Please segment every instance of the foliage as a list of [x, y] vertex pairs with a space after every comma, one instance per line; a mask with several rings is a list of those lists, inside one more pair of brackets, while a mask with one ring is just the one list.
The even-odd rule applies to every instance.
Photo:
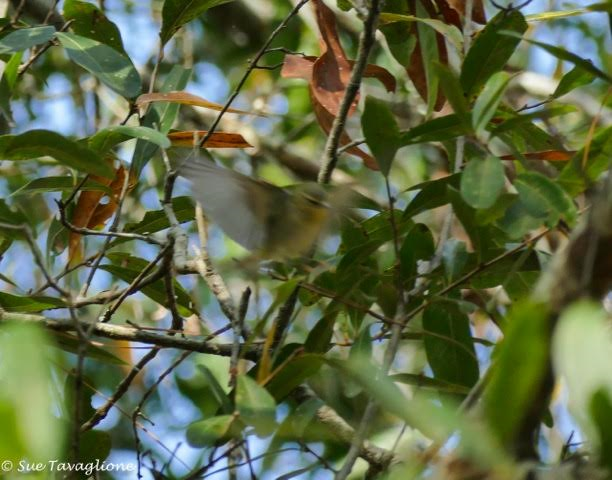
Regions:
[[[524, 478], [544, 472], [550, 478], [612, 478], [612, 390], [609, 298], [612, 284], [611, 77], [610, 4], [603, 3], [546, 11], [538, 1], [517, 7], [458, 0], [261, 2], [261, 10], [242, 0], [168, 0], [145, 3], [64, 1], [41, 16], [34, 1], [25, 0], [0, 13], [0, 262], [0, 462], [122, 462], [156, 478], [231, 478], [311, 478]], [[203, 217], [176, 171], [197, 154], [278, 186], [320, 181], [334, 214], [324, 234], [308, 256], [260, 262]], [[235, 182], [235, 202], [217, 207], [237, 223], [242, 206], [277, 234], [294, 219], [277, 217], [303, 191]], [[242, 196], [255, 185], [275, 200], [245, 205]]]

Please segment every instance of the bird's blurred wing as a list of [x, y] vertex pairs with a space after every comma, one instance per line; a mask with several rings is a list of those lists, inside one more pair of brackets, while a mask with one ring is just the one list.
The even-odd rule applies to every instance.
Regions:
[[253, 192], [249, 189], [258, 188], [265, 189], [266, 187], [246, 176], [218, 166], [211, 162], [198, 158], [184, 162], [179, 169], [179, 174], [191, 182], [193, 195], [200, 204], [208, 217], [215, 223], [232, 239], [249, 250], [257, 250], [263, 248], [266, 234], [265, 216], [257, 216], [255, 206], [252, 200]]

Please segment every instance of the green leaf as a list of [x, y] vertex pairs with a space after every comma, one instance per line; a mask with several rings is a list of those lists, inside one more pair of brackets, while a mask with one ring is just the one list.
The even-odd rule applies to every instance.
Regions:
[[459, 116], [455, 114], [449, 115], [433, 119], [425, 122], [407, 131], [401, 133], [400, 140], [400, 146], [429, 142], [441, 142], [452, 139], [465, 134], [469, 134], [469, 130], [464, 126]]
[[433, 235], [427, 226], [419, 223], [414, 225], [407, 234], [400, 248], [401, 273], [404, 280], [409, 280], [414, 278], [417, 273], [417, 262], [420, 260], [429, 260], [434, 253], [435, 249]]
[[571, 226], [575, 223], [577, 216], [577, 211], [576, 207], [565, 191], [555, 182], [541, 174], [536, 172], [526, 172], [519, 175], [514, 181], [514, 185], [518, 192], [520, 201], [525, 207], [528, 212], [534, 217], [546, 217], [546, 225], [553, 227], [562, 216]]
[[610, 472], [612, 472], [612, 404], [610, 392], [602, 388], [592, 396], [590, 406], [590, 413], [592, 420], [598, 431], [599, 435], [599, 463]]
[[[52, 176], [39, 178], [32, 180], [12, 193], [11, 196], [27, 195], [59, 191], [71, 191], [76, 187], [77, 183], [73, 176]], [[107, 186], [91, 180], [87, 180], [81, 188], [80, 191], [102, 191], [110, 195], [112, 194], [112, 190]]]
[[[170, 227], [166, 212], [163, 210], [147, 211], [140, 222], [126, 224], [123, 231], [129, 233], [148, 234], [155, 233]], [[172, 207], [179, 223], [184, 223], [195, 219], [195, 209], [193, 201], [190, 197], [184, 196], [172, 198]], [[130, 240], [126, 239], [118, 238], [110, 243], [112, 247]]]
[[[609, 167], [610, 158], [612, 158], [612, 126], [604, 129], [595, 135], [590, 144], [579, 150], [561, 172], [557, 180], [558, 184], [561, 185], [572, 198], [582, 192], [598, 179]], [[588, 153], [585, 158], [586, 151]]]
[[361, 121], [363, 132], [368, 146], [372, 152], [380, 168], [382, 174], [386, 177], [388, 177], [391, 166], [397, 151], [400, 146], [400, 132], [394, 117], [386, 102], [375, 98], [371, 96], [367, 96], [365, 102], [365, 106]]
[[63, 7], [63, 12], [65, 20], [72, 20], [70, 27], [73, 32], [84, 37], [87, 37], [109, 46], [121, 53], [128, 56], [124, 49], [120, 31], [114, 23], [108, 19], [104, 13], [94, 5], [90, 3], [78, 0], [65, 0]]
[[186, 432], [187, 443], [194, 448], [202, 448], [214, 446], [215, 444], [224, 442], [232, 438], [232, 428], [236, 418], [232, 415], [221, 415], [192, 423], [188, 428]]
[[514, 52], [520, 41], [519, 39], [502, 35], [500, 31], [515, 31], [519, 36], [527, 30], [527, 24], [523, 16], [518, 10], [514, 9], [508, 12], [502, 10], [492, 19], [488, 22], [484, 29], [479, 33], [464, 60], [460, 78], [463, 89], [468, 98], [476, 94], [492, 75], [502, 70]]
[[487, 81], [483, 90], [476, 100], [474, 104], [472, 115], [472, 126], [479, 136], [482, 133], [495, 113], [511, 78], [511, 76], [505, 72], [499, 72], [492, 75]]
[[315, 354], [303, 354], [292, 359], [277, 372], [267, 384], [267, 388], [271, 395], [279, 402], [283, 399], [298, 386], [304, 382], [308, 378], [317, 373], [320, 369], [324, 361], [323, 355]]
[[526, 114], [518, 115], [514, 114], [513, 112], [506, 116], [502, 122], [491, 129], [491, 135], [498, 135], [518, 128], [525, 124], [530, 124], [534, 120], [544, 120], [578, 111], [575, 107], [570, 105], [561, 105], [559, 106], [554, 106]]
[[537, 46], [543, 49], [560, 60], [568, 61], [581, 68], [586, 72], [590, 73], [595, 76], [604, 80], [609, 83], [612, 83], [612, 77], [607, 74], [595, 66], [592, 62], [562, 48], [527, 38], [523, 38], [521, 34], [514, 32], [505, 31], [500, 33], [511, 38], [520, 39]]
[[463, 417], [455, 405], [447, 407], [436, 399], [430, 399], [425, 392], [407, 399], [403, 393], [388, 376], [384, 375], [369, 362], [350, 362], [334, 359], [328, 359], [327, 363], [343, 375], [358, 383], [384, 410], [397, 416], [419, 430], [430, 439], [444, 443], [454, 432], [461, 439], [457, 448], [458, 454], [463, 458], [470, 458], [476, 460], [480, 467], [487, 465], [504, 468], [500, 465], [510, 465], [495, 439], [485, 427], [474, 417]]
[[[389, 49], [394, 57], [400, 64], [404, 66], [408, 65], [412, 54], [416, 44], [416, 36], [412, 34], [412, 26], [410, 22], [403, 22], [390, 23], [382, 22], [379, 24], [379, 28], [384, 35], [389, 46]], [[407, 3], [403, 0], [387, 0], [383, 5], [384, 12], [395, 14], [410, 14]]]
[[460, 311], [457, 306], [448, 302], [441, 303], [437, 302], [427, 307], [423, 314], [423, 329], [431, 334], [425, 337], [424, 342], [427, 358], [436, 379], [438, 379], [470, 388], [479, 380], [479, 368], [470, 331], [469, 320], [468, 316]]
[[49, 309], [62, 308], [67, 307], [64, 301], [58, 298], [42, 296], [20, 296], [14, 295], [4, 292], [0, 292], [0, 307], [7, 312], [20, 312], [24, 313], [28, 312], [38, 312]]
[[447, 99], [451, 105], [455, 113], [461, 120], [464, 128], [469, 129], [471, 126], [469, 120], [470, 115], [469, 111], [469, 107], [459, 80], [449, 67], [436, 61], [433, 65], [434, 71], [438, 77], [442, 89]]
[[312, 353], [326, 353], [330, 348], [330, 344], [333, 334], [335, 322], [337, 316], [337, 312], [326, 314], [321, 318], [310, 332], [304, 344], [305, 351]]
[[163, 148], [169, 148], [171, 143], [167, 136], [152, 128], [141, 126], [134, 126], [118, 125], [106, 128], [99, 131], [88, 139], [88, 143], [90, 148], [99, 152], [102, 154], [106, 153], [116, 145], [131, 139], [137, 138], [154, 144]]
[[[159, 130], [162, 134], [167, 134], [176, 118], [180, 105], [176, 103], [166, 102], [156, 102], [148, 111], [141, 123], [142, 125], [150, 128], [154, 127]], [[138, 179], [142, 170], [157, 151], [158, 147], [150, 142], [138, 140], [136, 145], [131, 163], [131, 170]], [[185, 88], [191, 74], [191, 69], [186, 69], [179, 65], [174, 65], [162, 84], [160, 92], [180, 91]]]
[[442, 257], [443, 262], [447, 278], [451, 281], [459, 277], [459, 276], [463, 271], [467, 261], [468, 255], [466, 248], [465, 242], [450, 237], [444, 244], [443, 248]]
[[264, 436], [272, 432], [276, 425], [275, 417], [276, 415], [276, 403], [273, 397], [265, 388], [261, 386], [253, 379], [245, 375], [239, 375], [237, 379], [235, 398], [236, 408], [240, 414], [240, 417], [246, 424], [254, 426], [258, 434]]
[[506, 232], [510, 239], [519, 239], [529, 232], [543, 225], [544, 219], [540, 217], [535, 217], [529, 213], [524, 204], [518, 198], [506, 211], [503, 217], [496, 224], [505, 232]]
[[560, 97], [579, 87], [592, 83], [595, 77], [592, 73], [585, 70], [580, 66], [576, 65], [573, 69], [566, 73], [561, 79], [557, 87], [551, 96], [551, 98], [555, 99]]
[[0, 337], [0, 350], [2, 357], [0, 364], [0, 377], [2, 381], [0, 392], [0, 419], [3, 433], [0, 437], [0, 451], [4, 455], [3, 460], [18, 461], [25, 458], [32, 462], [46, 462], [61, 458], [64, 442], [62, 425], [54, 415], [59, 406], [50, 392], [55, 392], [58, 372], [53, 367], [59, 360], [49, 349], [50, 343], [43, 328], [34, 325], [20, 324], [7, 324], [2, 326], [2, 333]]
[[112, 446], [111, 436], [109, 432], [98, 430], [90, 430], [81, 434], [79, 447], [79, 461], [83, 464], [91, 464], [95, 462], [101, 462], [109, 456]]
[[95, 152], [57, 133], [47, 130], [31, 130], [22, 134], [13, 136], [7, 135], [0, 137], [0, 153], [5, 160], [24, 160], [47, 156], [53, 157], [60, 163], [83, 172], [97, 175], [108, 178], [114, 178], [114, 172], [111, 166]]
[[463, 199], [471, 206], [478, 209], [483, 209], [488, 208], [494, 205], [503, 188], [505, 176], [502, 162], [499, 158], [492, 156], [484, 158], [472, 158], [467, 164], [461, 176], [461, 180], [460, 189]]
[[448, 39], [451, 44], [458, 52], [461, 52], [463, 48], [463, 37], [460, 31], [456, 26], [448, 24], [442, 21], [434, 19], [417, 17], [417, 16], [383, 12], [380, 16], [380, 20], [383, 25], [392, 24], [398, 22], [406, 22], [411, 23], [416, 22], [428, 26]]
[[466, 395], [470, 392], [470, 388], [435, 378], [428, 377], [421, 374], [399, 373], [401, 374], [396, 374], [389, 377], [392, 381], [409, 385], [421, 388], [434, 390], [440, 393], [456, 394], [461, 395]]
[[141, 93], [141, 79], [130, 59], [113, 48], [90, 38], [59, 31], [56, 35], [65, 49], [70, 59], [85, 69], [114, 91], [126, 98], [134, 98]]
[[0, 54], [9, 54], [25, 50], [37, 45], [50, 41], [55, 33], [55, 28], [51, 26], [37, 26], [39, 27], [26, 28], [20, 29], [12, 32], [0, 39]]
[[205, 378], [208, 386], [212, 394], [217, 402], [222, 408], [224, 413], [229, 414], [233, 412], [232, 404], [227, 394], [214, 375], [211, 370], [204, 365], [197, 365], [197, 368], [201, 371]]
[[528, 409], [536, 388], [545, 372], [546, 361], [548, 354], [547, 344], [548, 332], [548, 312], [543, 305], [526, 302], [514, 305], [508, 316], [504, 339], [497, 349], [497, 356], [492, 368], [492, 376], [483, 398], [484, 412], [492, 429], [500, 441], [507, 445], [511, 443], [517, 434], [523, 420], [528, 414]]
[[163, 5], [162, 14], [162, 25], [160, 33], [161, 45], [165, 45], [182, 26], [199, 16], [209, 9], [222, 4], [227, 3], [233, 0], [165, 0]]

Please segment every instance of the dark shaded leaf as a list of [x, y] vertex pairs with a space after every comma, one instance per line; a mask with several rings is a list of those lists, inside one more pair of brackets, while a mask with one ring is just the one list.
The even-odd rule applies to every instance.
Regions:
[[[71, 176], [53, 176], [51, 177], [45, 177], [34, 179], [29, 182], [12, 193], [11, 196], [61, 191], [72, 191], [76, 186], [78, 182]], [[108, 186], [99, 183], [92, 180], [87, 180], [81, 188], [81, 191], [101, 191], [111, 195], [112, 192]]]
[[45, 310], [66, 307], [66, 303], [62, 300], [58, 298], [42, 296], [22, 296], [14, 295], [4, 292], [0, 292], [0, 307], [7, 312], [37, 312]]
[[518, 10], [514, 9], [508, 12], [501, 11], [492, 19], [488, 22], [484, 29], [479, 33], [467, 54], [463, 64], [460, 79], [464, 92], [468, 98], [476, 94], [493, 74], [502, 70], [514, 52], [520, 41], [519, 39], [501, 34], [502, 31], [515, 31], [519, 37], [527, 30], [527, 24], [523, 16]]
[[423, 328], [432, 335], [427, 335], [424, 340], [428, 361], [434, 373], [435, 378], [455, 384], [471, 387], [476, 383], [479, 377], [479, 368], [470, 331], [469, 320], [455, 305], [448, 302], [441, 303], [437, 302], [427, 307], [423, 314]]
[[97, 153], [78, 143], [68, 139], [60, 134], [47, 130], [31, 130], [19, 135], [7, 135], [0, 137], [0, 155], [6, 160], [24, 160], [47, 156], [55, 158], [58, 162], [74, 169], [108, 178], [113, 178], [114, 174], [113, 170]]
[[63, 7], [63, 12], [65, 20], [72, 20], [70, 27], [73, 32], [80, 36], [87, 37], [109, 46], [121, 53], [128, 56], [124, 49], [120, 31], [114, 23], [108, 19], [104, 13], [94, 5], [90, 3], [78, 0], [65, 0]]
[[211, 8], [231, 1], [233, 0], [165, 0], [163, 5], [162, 14], [162, 25], [160, 33], [161, 45], [165, 45], [180, 28], [204, 13]]
[[367, 95], [365, 102], [365, 108], [361, 119], [362, 129], [367, 143], [378, 164], [382, 174], [386, 177], [389, 175], [390, 169], [395, 156], [400, 144], [400, 132], [394, 117], [386, 102]]

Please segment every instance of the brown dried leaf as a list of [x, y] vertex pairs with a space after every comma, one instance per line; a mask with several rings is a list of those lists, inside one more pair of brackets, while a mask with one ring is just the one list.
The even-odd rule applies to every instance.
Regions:
[[[314, 56], [309, 56], [295, 55], [287, 54], [285, 58], [281, 72], [282, 78], [300, 78], [310, 81], [312, 77], [313, 64], [319, 58]], [[370, 78], [374, 78], [380, 81], [388, 92], [394, 92], [396, 89], [396, 78], [386, 69], [374, 64], [368, 64], [364, 72], [364, 77]], [[355, 62], [352, 60], [348, 60], [352, 71]]]
[[[242, 135], [236, 133], [218, 132], [213, 132], [212, 136], [205, 142], [204, 148], [249, 148], [253, 146], [247, 142]], [[168, 137], [171, 141], [172, 145], [176, 147], [192, 147], [199, 144], [199, 142], [208, 132], [200, 129], [199, 131], [181, 131], [169, 133]]]
[[[172, 91], [174, 92], [160, 93], [151, 93], [140, 95], [137, 99], [135, 103], [138, 108], [144, 105], [153, 102], [166, 102], [197, 106], [217, 111], [221, 111], [223, 109], [223, 105], [208, 101], [206, 99], [190, 93], [182, 91]], [[249, 115], [266, 116], [264, 113], [251, 112], [232, 108], [228, 108], [226, 111], [230, 113], [245, 114]]]
[[[533, 152], [523, 153], [521, 154], [524, 158], [532, 160], [544, 160], [554, 162], [558, 162], [569, 161], [574, 155], [577, 151], [553, 150], [546, 150], [548, 151]], [[499, 157], [503, 160], [517, 160], [518, 158], [514, 154], [510, 154]]]
[[[463, 17], [465, 14], [466, 0], [436, 0], [436, 2], [440, 8], [440, 10], [444, 12], [444, 8], [441, 4], [443, 3], [447, 4], [446, 6], [451, 8]], [[473, 0], [472, 15], [472, 20], [481, 24], [486, 24], [486, 18], [483, 4], [482, 0]], [[460, 28], [461, 28], [461, 25], [456, 25]]]
[[[423, 56], [416, 23], [411, 26], [411, 33], [416, 37], [416, 43], [410, 59], [410, 64], [405, 67], [407, 72], [417, 91], [424, 101], [428, 102], [428, 92], [429, 86], [426, 75], [425, 68], [423, 61]], [[439, 57], [438, 61], [444, 65], [448, 65], [447, 51], [444, 38], [440, 33], [436, 32], [436, 40]], [[438, 88], [438, 92], [434, 107], [434, 111], [439, 111], [443, 106], [446, 101], [441, 88]], [[431, 18], [437, 18], [436, 10], [433, 4], [428, 0], [423, 0], [422, 4]], [[410, 11], [412, 15], [416, 15], [416, 5], [414, 0], [409, 2]]]
[[[113, 180], [93, 175], [90, 176], [91, 180], [102, 184], [109, 187], [113, 192], [111, 196], [103, 192], [97, 191], [84, 191], [80, 193], [79, 198], [75, 207], [71, 224], [79, 228], [87, 228], [94, 229], [104, 225], [104, 224], [113, 214], [116, 210], [118, 205], [118, 200], [121, 193], [127, 172], [121, 164], [116, 170], [115, 177]], [[80, 262], [83, 257], [81, 238], [81, 234], [71, 231], [69, 237], [69, 263], [72, 265]], [[130, 178], [128, 185], [128, 192], [136, 185], [134, 179]], [[108, 203], [104, 204], [100, 203], [104, 197], [108, 197]], [[112, 159], [108, 159], [109, 163], [112, 163]]]

